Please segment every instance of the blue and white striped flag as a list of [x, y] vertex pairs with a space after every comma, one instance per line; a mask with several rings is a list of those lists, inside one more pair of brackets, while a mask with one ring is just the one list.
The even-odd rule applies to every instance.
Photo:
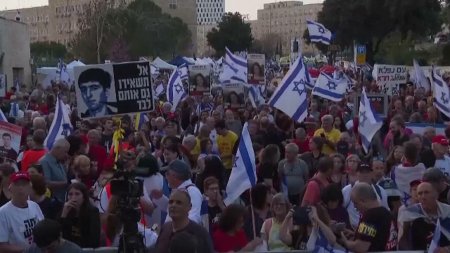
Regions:
[[67, 70], [66, 64], [64, 63], [62, 59], [59, 59], [58, 66], [58, 68], [57, 72], [59, 75], [59, 80], [62, 82], [69, 83], [70, 81], [70, 76]]
[[342, 253], [346, 252], [346, 251], [334, 248], [329, 242], [323, 233], [320, 229], [313, 228], [312, 236], [311, 234], [313, 241], [315, 238], [315, 242], [313, 250], [312, 248], [312, 253]]
[[332, 33], [321, 24], [320, 23], [309, 20], [307, 20], [307, 25], [311, 42], [319, 42], [328, 45], [331, 43]]
[[358, 129], [363, 147], [366, 153], [368, 152], [369, 148], [371, 142], [373, 137], [376, 133], [382, 126], [382, 120], [378, 118], [378, 117], [373, 111], [370, 102], [367, 97], [366, 92], [364, 87], [363, 89], [360, 101], [359, 114], [359, 125]]
[[248, 96], [251, 103], [254, 108], [259, 108], [257, 107], [265, 103], [264, 96], [263, 98], [262, 92], [259, 87], [260, 85], [257, 86], [253, 85], [249, 87], [249, 91]]
[[2, 110], [0, 108], [0, 121], [3, 122], [8, 122], [8, 121]]
[[314, 88], [311, 94], [336, 102], [340, 102], [344, 97], [347, 89], [348, 83], [347, 85], [347, 80], [342, 77], [336, 79], [322, 72], [319, 76], [317, 80]]
[[186, 95], [182, 81], [180, 76], [180, 72], [178, 70], [174, 70], [171, 75], [168, 83], [166, 93], [168, 103], [169, 101], [172, 105], [172, 107], [171, 111], [174, 112], [176, 108], [179, 103]]
[[178, 69], [181, 80], [184, 80], [189, 78], [189, 73], [188, 66], [186, 64], [182, 64]]
[[417, 88], [421, 88], [421, 87], [425, 89], [425, 91], [429, 91], [430, 89], [430, 85], [428, 79], [425, 75], [422, 68], [420, 66], [417, 61], [417, 60], [414, 59], [413, 61], [414, 69], [414, 76], [412, 79], [414, 82]]
[[68, 136], [72, 133], [73, 129], [67, 108], [64, 104], [62, 100], [58, 96], [56, 105], [54, 118], [50, 127], [49, 132], [44, 142], [44, 146], [49, 150], [50, 150], [55, 142], [59, 139], [64, 138]]
[[222, 83], [247, 83], [247, 60], [238, 56], [234, 55], [227, 47], [226, 50], [226, 54], [222, 64], [223, 64], [223, 72], [219, 76], [219, 81]]
[[433, 66], [432, 72], [432, 76], [434, 91], [434, 106], [441, 112], [448, 117], [450, 117], [450, 91], [448, 86], [444, 80], [442, 78], [437, 72], [435, 68]]
[[308, 112], [307, 92], [305, 87], [307, 83], [310, 83], [309, 75], [308, 75], [306, 67], [303, 62], [303, 57], [299, 56], [294, 63], [290, 68], [290, 69], [276, 89], [269, 102], [269, 105], [278, 109], [282, 111], [289, 116], [294, 120], [301, 123], [307, 116]]
[[256, 185], [256, 173], [255, 154], [253, 148], [251, 138], [248, 129], [248, 123], [245, 123], [243, 127], [242, 133], [237, 152], [233, 163], [233, 167], [231, 173], [228, 183], [226, 187], [226, 197], [224, 200], [225, 205], [228, 205], [234, 202], [245, 191]]
[[432, 240], [428, 249], [428, 253], [434, 253], [437, 248], [439, 247], [439, 243], [441, 236], [441, 227], [440, 220], [438, 219], [435, 227], [435, 231], [434, 231]]
[[10, 106], [9, 118], [10, 117], [18, 117], [19, 115], [20, 107], [19, 109], [19, 104], [16, 102], [12, 102]]
[[135, 120], [135, 130], [139, 131], [140, 130], [141, 130], [143, 125], [150, 121], [146, 113], [137, 113]]

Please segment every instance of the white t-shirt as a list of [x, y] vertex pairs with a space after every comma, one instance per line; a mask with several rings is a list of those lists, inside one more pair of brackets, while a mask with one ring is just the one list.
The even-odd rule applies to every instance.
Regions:
[[450, 176], [450, 157], [445, 155], [443, 159], [436, 159], [435, 163], [434, 168], [437, 168], [441, 170], [448, 179]]
[[42, 212], [38, 204], [31, 201], [27, 201], [29, 207], [25, 208], [19, 208], [15, 206], [10, 201], [4, 205], [0, 209], [0, 242], [6, 242], [10, 244], [15, 245], [21, 246], [27, 248], [33, 244], [33, 238], [32, 231], [36, 223], [44, 219]]

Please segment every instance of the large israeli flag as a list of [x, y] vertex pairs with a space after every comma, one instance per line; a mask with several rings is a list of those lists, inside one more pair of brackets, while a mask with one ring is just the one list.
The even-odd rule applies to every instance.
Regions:
[[319, 76], [317, 80], [314, 88], [311, 94], [336, 102], [340, 102], [344, 98], [348, 85], [348, 81], [342, 77], [336, 79], [322, 72]]
[[450, 91], [448, 86], [444, 80], [442, 78], [437, 72], [435, 68], [433, 66], [432, 72], [432, 76], [434, 91], [434, 106], [441, 112], [448, 117], [450, 117]]
[[310, 82], [306, 67], [303, 62], [303, 57], [299, 56], [294, 63], [277, 88], [269, 101], [269, 105], [278, 109], [282, 111], [289, 116], [294, 120], [301, 123], [307, 116], [308, 103], [307, 100], [307, 94], [305, 86]]
[[363, 89], [360, 101], [359, 114], [359, 125], [358, 129], [363, 147], [366, 153], [368, 152], [369, 148], [371, 142], [373, 137], [376, 133], [382, 126], [382, 120], [378, 118], [378, 117], [373, 111], [370, 103], [367, 97], [366, 92], [364, 87]]
[[248, 123], [245, 123], [243, 127], [241, 138], [239, 144], [238, 150], [235, 157], [231, 174], [228, 183], [226, 187], [226, 197], [224, 200], [225, 205], [231, 204], [238, 199], [241, 194], [248, 189], [256, 185], [256, 173], [255, 154], [253, 148], [252, 143], [248, 129]]
[[226, 54], [222, 64], [223, 66], [223, 72], [219, 76], [219, 81], [222, 83], [247, 83], [247, 60], [238, 56], [234, 55], [227, 47], [226, 50]]
[[307, 20], [307, 25], [311, 42], [319, 42], [328, 45], [331, 43], [332, 33], [321, 24], [320, 23], [309, 20]]
[[58, 96], [56, 105], [54, 118], [51, 125], [49, 132], [44, 142], [44, 146], [49, 150], [50, 150], [55, 142], [59, 139], [64, 138], [68, 136], [72, 133], [73, 129], [70, 119], [67, 107], [64, 104], [62, 100]]
[[178, 70], [174, 70], [176, 71], [173, 71], [170, 77], [169, 82], [167, 86], [166, 97], [167, 95], [167, 101], [171, 103], [172, 105], [172, 111], [176, 111], [175, 110], [178, 104], [186, 95], [182, 81], [180, 76], [180, 72]]
[[182, 64], [178, 69], [181, 80], [183, 80], [188, 79], [189, 75], [189, 73], [188, 66], [186, 64]]

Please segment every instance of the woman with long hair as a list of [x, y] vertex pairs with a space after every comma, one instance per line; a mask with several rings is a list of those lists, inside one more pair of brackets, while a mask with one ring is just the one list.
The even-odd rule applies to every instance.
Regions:
[[346, 185], [343, 185], [343, 178], [345, 170], [345, 160], [344, 156], [338, 153], [334, 154], [330, 157], [333, 159], [333, 172], [330, 179], [331, 179], [332, 182], [340, 185], [343, 187]]
[[356, 154], [352, 154], [348, 156], [347, 157], [345, 161], [345, 176], [342, 181], [342, 184], [345, 185], [352, 184], [356, 182], [357, 180], [357, 173], [356, 171], [358, 167], [361, 160]]
[[84, 248], [94, 248], [99, 247], [100, 237], [100, 217], [98, 209], [90, 204], [89, 193], [85, 185], [81, 183], [73, 183], [68, 187], [67, 194], [67, 200], [64, 205], [59, 220], [62, 226], [63, 234], [63, 238], [73, 242]]
[[391, 151], [387, 157], [386, 162], [386, 175], [390, 175], [390, 173], [393, 168], [393, 167], [397, 166], [402, 163], [402, 159], [404, 154], [404, 147], [399, 145], [398, 146], [394, 146]]
[[264, 239], [267, 243], [267, 247], [269, 251], [286, 251], [290, 250], [289, 245], [285, 244], [280, 238], [280, 232], [281, 226], [284, 220], [290, 209], [290, 204], [288, 199], [282, 193], [278, 193], [272, 197], [271, 210], [274, 217], [266, 219], [262, 226], [261, 233], [263, 241]]

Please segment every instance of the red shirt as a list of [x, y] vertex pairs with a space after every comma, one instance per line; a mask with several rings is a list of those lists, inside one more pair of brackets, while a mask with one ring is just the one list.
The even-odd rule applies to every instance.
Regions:
[[38, 150], [29, 150], [25, 151], [21, 162], [21, 171], [25, 171], [26, 172], [30, 166], [39, 161], [47, 152], [47, 150], [45, 149], [42, 149]]
[[310, 151], [309, 146], [309, 142], [310, 142], [309, 138], [305, 138], [307, 139], [303, 141], [297, 140], [299, 139], [295, 139], [294, 138], [293, 143], [297, 145], [299, 149], [299, 154], [300, 154]]
[[230, 235], [224, 232], [219, 228], [214, 232], [212, 237], [213, 239], [214, 247], [215, 251], [220, 252], [227, 252], [232, 251], [237, 252], [239, 251], [247, 245], [248, 241], [248, 240], [243, 229], [241, 229], [234, 234], [235, 235]]
[[97, 162], [97, 176], [99, 175], [104, 168], [105, 162], [107, 158], [106, 150], [105, 147], [104, 147], [100, 145], [93, 145], [89, 147], [89, 151], [88, 155], [91, 160], [91, 162]]

